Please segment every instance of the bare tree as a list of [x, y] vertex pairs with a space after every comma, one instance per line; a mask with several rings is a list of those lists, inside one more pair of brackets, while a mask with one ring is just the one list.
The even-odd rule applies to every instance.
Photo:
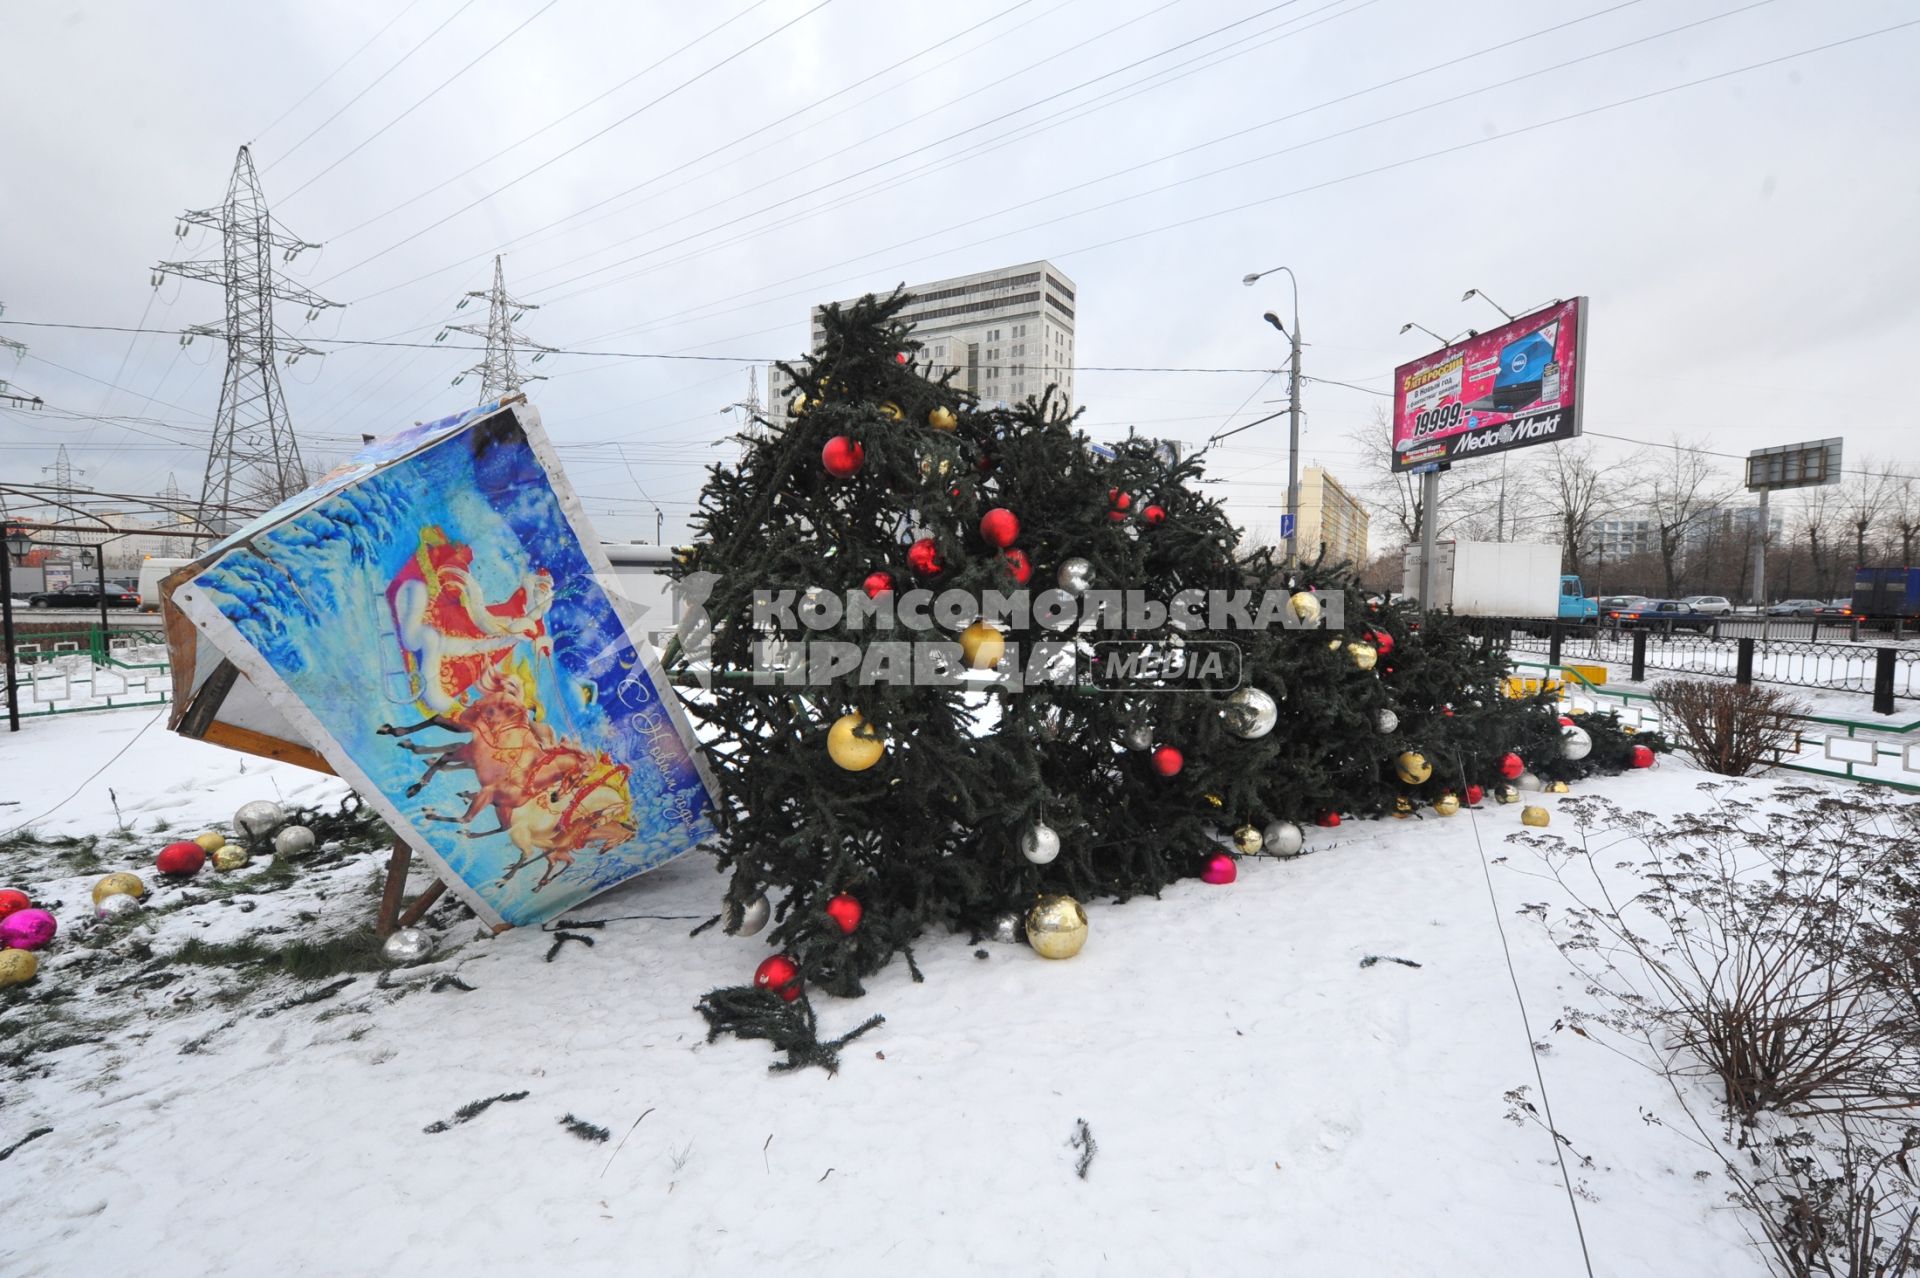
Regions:
[[1629, 484], [1628, 477], [1644, 464], [1639, 453], [1621, 463], [1604, 466], [1597, 461], [1591, 444], [1582, 441], [1553, 445], [1546, 453], [1542, 482], [1533, 486], [1539, 493], [1545, 516], [1550, 518], [1561, 541], [1565, 571], [1584, 575], [1595, 528], [1604, 517], [1620, 509]]
[[[1425, 516], [1421, 475], [1392, 471], [1393, 447], [1391, 419], [1385, 409], [1377, 406], [1367, 424], [1351, 436], [1364, 454], [1363, 465], [1370, 478], [1361, 485], [1361, 492], [1378, 519], [1383, 548], [1417, 542], [1422, 534]], [[1436, 536], [1490, 537], [1494, 535], [1500, 484], [1500, 466], [1484, 462], [1442, 472], [1440, 480], [1440, 505]], [[1513, 502], [1515, 489], [1509, 485], [1508, 500]]]
[[1799, 531], [1805, 540], [1813, 577], [1812, 592], [1823, 598], [1831, 597], [1834, 589], [1836, 547], [1843, 542], [1848, 526], [1848, 514], [1842, 499], [1833, 486], [1819, 486], [1802, 490], [1798, 513]]
[[1690, 536], [1695, 536], [1703, 520], [1728, 503], [1736, 490], [1700, 443], [1685, 443], [1677, 436], [1651, 460], [1646, 482], [1647, 508], [1654, 525], [1665, 593], [1670, 596], [1678, 594], [1683, 555]]
[[1909, 476], [1888, 472], [1889, 486], [1887, 508], [1889, 524], [1899, 546], [1898, 563], [1903, 566], [1913, 564], [1915, 543], [1920, 540], [1920, 482]]
[[1871, 558], [1868, 549], [1869, 536], [1888, 509], [1892, 501], [1894, 481], [1886, 466], [1870, 458], [1863, 458], [1857, 471], [1851, 474], [1840, 489], [1840, 499], [1853, 540], [1856, 567], [1868, 564]]

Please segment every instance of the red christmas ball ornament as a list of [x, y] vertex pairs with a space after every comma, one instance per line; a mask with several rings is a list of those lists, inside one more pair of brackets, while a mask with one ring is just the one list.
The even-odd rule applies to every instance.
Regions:
[[753, 983], [756, 988], [769, 990], [779, 995], [784, 1001], [791, 1002], [798, 998], [802, 990], [802, 982], [797, 965], [786, 955], [773, 955], [759, 964], [754, 973]]
[[199, 872], [204, 866], [207, 854], [196, 842], [182, 841], [166, 845], [156, 857], [156, 868], [161, 874], [187, 876]]
[[1631, 767], [1638, 769], [1648, 768], [1654, 763], [1655, 753], [1650, 747], [1636, 743], [1631, 749], [1629, 759]]
[[1498, 762], [1497, 767], [1503, 779], [1512, 780], [1516, 779], [1525, 772], [1525, 763], [1517, 753], [1508, 752]]
[[896, 364], [905, 365], [909, 363], [910, 357], [909, 353], [905, 351], [899, 351], [894, 357]]
[[883, 570], [876, 570], [868, 575], [863, 582], [863, 589], [869, 598], [877, 598], [881, 595], [891, 593], [895, 587], [892, 574]]
[[979, 524], [980, 535], [988, 544], [1001, 549], [1009, 548], [1018, 537], [1020, 529], [1019, 521], [1013, 512], [1003, 507], [994, 507], [984, 513]]
[[1443, 717], [1453, 717], [1454, 711], [1451, 706], [1445, 706], [1443, 709]]
[[1322, 827], [1329, 828], [1338, 827], [1341, 823], [1341, 815], [1335, 811], [1328, 811], [1316, 818], [1316, 824]]
[[1466, 801], [1469, 806], [1478, 805], [1484, 799], [1484, 791], [1482, 787], [1476, 784], [1470, 784], [1466, 787], [1465, 794]]
[[909, 547], [907, 556], [909, 565], [914, 572], [923, 577], [935, 576], [942, 571], [942, 567], [935, 542], [931, 537], [924, 537], [917, 540]]
[[31, 906], [31, 899], [26, 893], [12, 889], [0, 890], [0, 919]]
[[1184, 766], [1184, 756], [1178, 748], [1170, 745], [1162, 745], [1152, 751], [1151, 762], [1154, 770], [1164, 777], [1172, 777], [1180, 773]]
[[1572, 717], [1563, 715], [1558, 718], [1559, 725], [1563, 727], [1569, 727], [1574, 726], [1575, 721]]
[[1158, 527], [1164, 524], [1167, 518], [1167, 513], [1164, 507], [1157, 504], [1150, 504], [1144, 508], [1142, 513], [1145, 523], [1153, 527]]
[[1375, 648], [1379, 656], [1384, 658], [1392, 653], [1395, 641], [1389, 633], [1378, 630], [1369, 630], [1368, 635], [1368, 640]]
[[1111, 521], [1118, 522], [1124, 520], [1133, 500], [1131, 495], [1121, 490], [1115, 488], [1109, 490], [1109, 501], [1111, 509], [1108, 516]]
[[830, 899], [824, 909], [827, 914], [839, 928], [843, 934], [850, 934], [855, 931], [859, 924], [863, 913], [863, 908], [857, 899], [847, 893], [841, 893]]
[[845, 435], [831, 437], [822, 448], [822, 467], [835, 478], [844, 479], [850, 478], [860, 470], [864, 462], [864, 447]]
[[1237, 868], [1234, 858], [1221, 852], [1208, 859], [1200, 876], [1204, 882], [1214, 885], [1224, 885], [1233, 883], [1237, 877]]
[[1030, 581], [1033, 571], [1031, 561], [1024, 551], [1018, 548], [1010, 548], [1005, 552], [1004, 559], [1011, 574], [1018, 584], [1025, 585]]

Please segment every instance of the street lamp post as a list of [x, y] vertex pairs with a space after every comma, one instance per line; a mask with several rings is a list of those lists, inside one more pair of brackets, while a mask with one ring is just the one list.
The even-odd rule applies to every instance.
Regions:
[[18, 692], [15, 659], [15, 639], [12, 594], [12, 563], [16, 555], [24, 555], [33, 542], [25, 531], [10, 525], [5, 528], [5, 549], [0, 554], [0, 642], [4, 645], [6, 705], [9, 731], [19, 732]]
[[1293, 319], [1290, 331], [1273, 312], [1267, 312], [1263, 318], [1288, 339], [1290, 348], [1288, 410], [1289, 426], [1288, 481], [1286, 504], [1286, 526], [1287, 562], [1289, 566], [1297, 565], [1299, 493], [1298, 459], [1299, 455], [1302, 339], [1299, 316], [1297, 279], [1290, 268], [1284, 266], [1243, 276], [1243, 285], [1250, 287], [1265, 276], [1284, 272], [1292, 285]]

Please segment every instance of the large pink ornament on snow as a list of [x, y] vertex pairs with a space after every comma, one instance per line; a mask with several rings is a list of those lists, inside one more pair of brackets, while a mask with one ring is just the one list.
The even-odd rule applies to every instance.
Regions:
[[0, 941], [6, 948], [32, 950], [40, 949], [53, 939], [57, 931], [57, 923], [54, 917], [45, 910], [30, 908], [17, 911], [0, 920]]
[[1223, 885], [1233, 883], [1237, 877], [1237, 867], [1233, 857], [1222, 853], [1210, 857], [1200, 876], [1205, 883], [1216, 885]]

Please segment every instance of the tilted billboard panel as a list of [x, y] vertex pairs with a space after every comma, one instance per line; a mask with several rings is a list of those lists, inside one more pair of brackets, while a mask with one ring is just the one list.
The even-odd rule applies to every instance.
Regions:
[[1579, 435], [1588, 300], [1583, 297], [1555, 304], [1401, 366], [1394, 371], [1393, 470], [1402, 471], [1453, 462], [1533, 444], [1560, 442]]
[[686, 851], [714, 834], [710, 779], [688, 723], [612, 574], [540, 430], [537, 413], [523, 404], [475, 411], [375, 445], [316, 487], [251, 524], [169, 580], [167, 601], [305, 743], [374, 805], [397, 834], [433, 862], [447, 885], [493, 924], [534, 925]]

